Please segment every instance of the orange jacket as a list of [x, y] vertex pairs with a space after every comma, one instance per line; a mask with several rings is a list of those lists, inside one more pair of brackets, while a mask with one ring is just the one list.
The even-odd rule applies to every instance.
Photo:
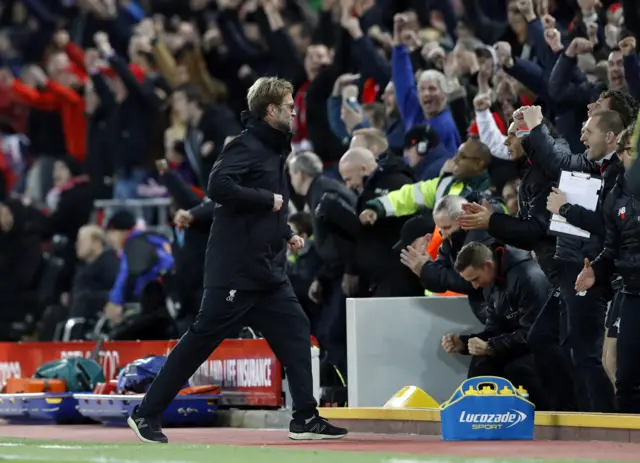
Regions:
[[61, 117], [67, 152], [80, 163], [84, 163], [86, 152], [86, 130], [85, 105], [83, 97], [74, 91], [50, 79], [48, 80], [46, 88], [42, 91], [35, 90], [16, 79], [13, 85], [13, 90], [26, 104], [39, 110], [59, 112]]
[[[438, 227], [436, 227], [430, 241], [427, 245], [427, 253], [431, 256], [433, 260], [437, 259], [439, 249], [443, 239]], [[465, 295], [457, 293], [450, 291], [443, 293], [439, 293], [435, 295], [439, 296], [465, 296]]]

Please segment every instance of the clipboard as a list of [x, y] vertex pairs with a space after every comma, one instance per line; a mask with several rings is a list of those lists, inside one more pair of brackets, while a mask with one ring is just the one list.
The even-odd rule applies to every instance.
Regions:
[[[565, 194], [569, 203], [583, 207], [589, 210], [595, 211], [602, 187], [602, 178], [585, 173], [562, 171], [558, 188], [561, 191]], [[590, 238], [590, 232], [574, 226], [568, 223], [565, 218], [557, 214], [553, 214], [550, 220], [549, 227], [549, 233], [556, 236], [581, 239], [585, 240]]]

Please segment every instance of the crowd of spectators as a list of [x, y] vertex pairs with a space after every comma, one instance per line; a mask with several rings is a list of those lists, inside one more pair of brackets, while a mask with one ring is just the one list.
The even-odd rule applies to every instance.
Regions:
[[[293, 231], [305, 239], [305, 248], [288, 256], [288, 273], [326, 360], [347, 381], [345, 300], [350, 297], [468, 296], [470, 309], [487, 328], [480, 334], [448, 334], [441, 342], [448, 353], [473, 355], [469, 375], [497, 374], [525, 384], [542, 409], [640, 412], [640, 376], [631, 365], [640, 346], [632, 333], [621, 334], [626, 306], [637, 300], [638, 244], [633, 185], [625, 175], [637, 151], [636, 120], [640, 98], [640, 3], [600, 0], [4, 0], [0, 12], [0, 340], [59, 340], [66, 320], [81, 320], [71, 339], [107, 334], [112, 339], [173, 339], [185, 331], [197, 313], [202, 292], [204, 252], [212, 219], [205, 194], [208, 174], [226, 144], [242, 131], [247, 91], [259, 76], [279, 76], [294, 84], [293, 150], [286, 163], [292, 194], [288, 220]], [[571, 204], [557, 186], [562, 170], [601, 175], [604, 184], [596, 212]], [[589, 238], [558, 237], [548, 232], [552, 213], [591, 233]], [[170, 210], [171, 224], [163, 224], [161, 207]], [[97, 200], [112, 200], [109, 208], [94, 207]]]

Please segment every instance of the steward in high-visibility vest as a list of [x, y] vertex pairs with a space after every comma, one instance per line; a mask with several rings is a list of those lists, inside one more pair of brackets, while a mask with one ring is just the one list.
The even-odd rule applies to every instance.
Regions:
[[432, 210], [437, 202], [446, 195], [455, 195], [466, 196], [474, 192], [488, 192], [491, 185], [490, 179], [486, 169], [491, 161], [491, 154], [486, 146], [477, 140], [471, 139], [461, 145], [457, 154], [453, 159], [452, 173], [446, 173], [439, 177], [404, 186], [374, 200], [367, 202], [367, 207], [376, 212], [377, 218], [412, 215], [424, 209]]

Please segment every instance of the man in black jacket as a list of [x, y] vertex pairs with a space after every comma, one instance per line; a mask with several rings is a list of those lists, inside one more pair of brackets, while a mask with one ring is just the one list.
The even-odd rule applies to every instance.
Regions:
[[378, 164], [373, 153], [365, 148], [352, 148], [345, 153], [339, 163], [340, 173], [347, 186], [358, 194], [356, 214], [345, 214], [345, 221], [353, 230], [352, 232], [356, 242], [356, 270], [371, 286], [374, 297], [401, 297], [420, 296], [424, 293], [420, 284], [407, 268], [401, 265], [398, 258], [398, 250], [393, 249], [407, 218], [394, 218], [364, 227], [359, 220], [359, 215], [366, 207], [367, 202], [416, 181], [413, 170], [403, 162], [402, 158], [393, 155], [383, 164]]
[[[518, 215], [497, 214], [491, 209], [479, 204], [468, 203], [463, 206], [465, 213], [457, 218], [458, 222], [464, 229], [477, 231], [486, 230], [490, 236], [504, 243], [521, 249], [534, 251], [538, 263], [554, 287], [558, 287], [561, 270], [561, 265], [554, 257], [556, 246], [556, 238], [548, 233], [549, 222], [551, 214], [547, 209], [547, 198], [556, 180], [552, 180], [539, 162], [533, 163], [535, 156], [529, 135], [530, 132], [524, 121], [522, 113], [516, 112], [514, 119], [509, 128], [505, 144], [511, 157], [516, 163], [521, 179], [518, 191]], [[549, 396], [553, 409], [562, 410], [570, 409], [573, 402], [572, 382], [566, 366], [568, 358], [560, 347], [561, 328], [560, 317], [564, 304], [558, 291], [552, 291], [541, 315], [532, 328], [529, 338], [530, 346], [534, 352], [540, 374], [547, 386]], [[569, 151], [568, 144], [551, 130], [550, 134], [555, 148]]]
[[594, 259], [602, 249], [605, 233], [601, 207], [622, 168], [619, 158], [615, 153], [617, 135], [625, 128], [620, 114], [615, 111], [607, 110], [594, 112], [585, 124], [581, 140], [588, 149], [583, 154], [575, 155], [556, 149], [546, 127], [542, 123], [541, 109], [536, 106], [523, 109], [523, 116], [526, 124], [531, 130], [529, 137], [533, 150], [533, 165], [540, 164], [551, 179], [558, 181], [562, 171], [581, 172], [602, 177], [602, 185], [596, 210], [592, 211], [578, 205], [570, 205], [562, 192], [554, 188], [547, 201], [547, 210], [565, 218], [568, 223], [589, 232], [590, 236], [587, 240], [575, 237], [558, 236], [555, 259], [559, 260], [561, 265], [560, 292], [565, 302], [569, 324], [568, 342], [572, 352], [572, 358], [582, 384], [577, 386], [587, 390], [583, 402], [578, 404], [581, 411], [610, 412], [614, 409], [613, 388], [605, 373], [601, 360], [604, 335], [603, 328], [607, 305], [613, 296], [610, 282], [600, 284], [591, 288], [584, 296], [575, 292], [575, 280], [582, 269], [584, 258]]
[[527, 342], [528, 333], [546, 301], [550, 286], [547, 278], [528, 252], [495, 242], [489, 246], [475, 241], [462, 247], [456, 259], [455, 266], [456, 271], [475, 288], [482, 288], [488, 306], [486, 328], [480, 333], [468, 335], [449, 334], [444, 336], [442, 342], [443, 348], [449, 353], [457, 352], [474, 356], [469, 368], [468, 377], [487, 376], [498, 376], [507, 378], [517, 386], [521, 385], [529, 391], [530, 399], [541, 410], [547, 409], [545, 392], [541, 386]]
[[355, 241], [340, 218], [345, 208], [355, 214], [357, 196], [342, 183], [323, 174], [323, 165], [321, 160], [315, 153], [303, 152], [290, 159], [289, 166], [292, 186], [296, 193], [304, 197], [306, 204], [313, 213], [313, 226], [316, 245], [322, 264], [309, 290], [309, 298], [322, 306], [320, 320], [318, 320], [318, 338], [321, 349], [327, 353], [327, 360], [340, 370], [341, 374], [346, 377], [347, 373], [346, 360], [346, 303], [345, 294], [356, 294], [360, 288], [358, 276], [353, 264], [354, 258]]
[[288, 187], [284, 170], [286, 157], [291, 151], [291, 122], [295, 113], [292, 95], [293, 87], [289, 82], [275, 78], [259, 78], [249, 90], [247, 97], [249, 111], [242, 114], [246, 129], [225, 147], [210, 174], [207, 195], [216, 204], [205, 259], [204, 293], [200, 311], [196, 320], [169, 355], [164, 366], [152, 384], [141, 404], [134, 409], [127, 422], [143, 442], [164, 443], [168, 440], [161, 430], [159, 418], [182, 386], [226, 336], [237, 333], [246, 321], [263, 334], [286, 370], [294, 405], [293, 419], [290, 424], [289, 437], [296, 440], [342, 438], [348, 433], [345, 429], [335, 427], [319, 416], [312, 389], [309, 321], [298, 302], [286, 274], [286, 243], [294, 251], [303, 247], [303, 240], [292, 232], [287, 222]]
[[[631, 182], [627, 175], [620, 174], [614, 187], [608, 196], [603, 206], [603, 213], [606, 230], [604, 248], [598, 257], [591, 263], [586, 259], [585, 266], [576, 281], [575, 291], [587, 291], [599, 282], [609, 282], [617, 272], [621, 277], [622, 287], [616, 298], [619, 303], [617, 343], [617, 362], [615, 375], [616, 385], [617, 413], [640, 414], [640, 371], [637, 366], [640, 344], [638, 329], [640, 325], [640, 314], [638, 307], [640, 300], [640, 259], [638, 253], [640, 249], [640, 223], [637, 212], [640, 208], [640, 204], [630, 188]], [[618, 138], [618, 153], [627, 172], [633, 163], [633, 150], [630, 139], [632, 127]]]

